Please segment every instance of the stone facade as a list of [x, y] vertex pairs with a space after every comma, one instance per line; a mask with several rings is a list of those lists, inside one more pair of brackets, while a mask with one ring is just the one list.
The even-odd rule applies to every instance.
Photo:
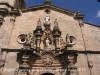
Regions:
[[[9, 0], [7, 4], [3, 3], [0, 4], [1, 8], [5, 8], [5, 10], [1, 9], [0, 10], [0, 52], [0, 74], [3, 75], [98, 75], [100, 72], [100, 66], [99, 68], [100, 60], [99, 62], [100, 54], [100, 27], [95, 25], [84, 22], [83, 21], [84, 15], [79, 12], [74, 12], [57, 7], [54, 6], [50, 4], [49, 0], [45, 0], [45, 2], [43, 5], [35, 6], [28, 8], [21, 9], [21, 10], [14, 8], [14, 3], [10, 3]], [[20, 4], [18, 3], [19, 4], [19, 8], [21, 8]], [[11, 2], [16, 1], [14, 0]]]

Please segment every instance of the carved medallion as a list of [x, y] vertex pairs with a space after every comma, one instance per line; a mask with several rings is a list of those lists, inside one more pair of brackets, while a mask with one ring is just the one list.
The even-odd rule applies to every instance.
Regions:
[[53, 57], [49, 54], [45, 54], [42, 59], [43, 60], [43, 64], [46, 65], [52, 65], [53, 61]]

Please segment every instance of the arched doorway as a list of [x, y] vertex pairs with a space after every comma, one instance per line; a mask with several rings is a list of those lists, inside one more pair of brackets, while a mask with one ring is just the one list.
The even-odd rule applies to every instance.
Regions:
[[44, 74], [40, 74], [43, 75], [55, 75], [51, 73], [42, 73]]

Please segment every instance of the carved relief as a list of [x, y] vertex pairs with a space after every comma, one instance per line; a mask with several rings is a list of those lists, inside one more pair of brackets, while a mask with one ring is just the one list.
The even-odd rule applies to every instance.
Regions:
[[50, 25], [51, 23], [49, 15], [48, 17], [47, 15], [44, 21], [44, 24], [45, 30], [42, 30], [40, 18], [39, 21], [37, 23], [37, 27], [33, 34], [31, 33], [20, 35], [17, 40], [18, 42], [24, 44], [24, 43], [27, 45], [24, 45], [24, 48], [29, 49], [31, 48], [36, 49], [40, 52], [40, 50], [56, 50], [54, 49], [58, 50], [62, 50], [66, 48], [66, 47], [70, 47], [76, 44], [76, 40], [75, 37], [71, 36], [70, 37], [68, 33], [66, 36], [66, 43], [64, 42], [61, 36], [61, 32], [58, 26], [57, 18], [54, 22], [54, 26], [53, 31], [50, 29]]
[[51, 65], [52, 65], [53, 61], [53, 57], [49, 54], [45, 54], [44, 56], [43, 54], [42, 61], [43, 59], [43, 64], [48, 66]]
[[[58, 62], [57, 66], [61, 66], [60, 67], [65, 69], [66, 68], [74, 68], [74, 71], [71, 71], [70, 70], [70, 75], [72, 74], [76, 74], [76, 71], [75, 71], [77, 68], [76, 69], [75, 64], [77, 60], [76, 57], [77, 59], [77, 54], [73, 52], [66, 53], [68, 52], [66, 51], [68, 51], [66, 47], [71, 47], [76, 44], [76, 40], [75, 37], [71, 36], [70, 37], [68, 33], [66, 36], [66, 42], [64, 42], [63, 38], [61, 36], [61, 32], [59, 26], [58, 28], [58, 23], [56, 19], [54, 22], [54, 26], [53, 30], [50, 29], [50, 25], [51, 23], [49, 15], [48, 17], [47, 15], [44, 21], [44, 25], [45, 29], [43, 31], [42, 28], [40, 18], [39, 21], [38, 20], [37, 24], [36, 30], [33, 31], [33, 33], [23, 34], [25, 35], [19, 35], [18, 39], [17, 40], [19, 43], [24, 45], [23, 51], [24, 49], [25, 51], [20, 55], [22, 55], [21, 58], [22, 56], [22, 61], [20, 67], [21, 68], [33, 68], [35, 65], [36, 67], [40, 64], [42, 66], [44, 66], [48, 68], [49, 67], [55, 65], [55, 64], [59, 59], [59, 63]], [[55, 62], [55, 57], [58, 57], [56, 61]], [[36, 73], [38, 72], [33, 71]], [[60, 62], [62, 64], [59, 64]], [[27, 73], [26, 71], [25, 74]], [[24, 75], [23, 73], [22, 75]], [[32, 52], [29, 52], [30, 51]], [[27, 54], [28, 53], [30, 54]]]

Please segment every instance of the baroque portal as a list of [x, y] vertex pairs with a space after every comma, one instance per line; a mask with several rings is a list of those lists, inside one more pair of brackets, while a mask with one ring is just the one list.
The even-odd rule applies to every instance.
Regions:
[[69, 36], [69, 34], [67, 34], [65, 38], [66, 40], [66, 42], [64, 42], [62, 36], [61, 38], [61, 33], [60, 29], [58, 25], [57, 19], [55, 19], [54, 24], [54, 26], [52, 30], [51, 27], [51, 21], [49, 16], [46, 16], [45, 20], [44, 18], [44, 25], [45, 29], [43, 31], [42, 27], [41, 20], [37, 21], [37, 25], [36, 30], [33, 31], [33, 33], [26, 34], [22, 34], [18, 36], [18, 40], [17, 38], [19, 44], [23, 44], [23, 48], [19, 54], [18, 52], [18, 58], [22, 58], [22, 60], [19, 60], [19, 69], [28, 69], [31, 71], [26, 71], [26, 70], [19, 72], [18, 73], [18, 74], [25, 75], [60, 75], [64, 74], [63, 75], [67, 74], [74, 75], [78, 75], [77, 66], [75, 66], [75, 64], [77, 61], [77, 52], [75, 52], [71, 51], [67, 52], [67, 47], [73, 47], [71, 46], [75, 45], [75, 41], [76, 41], [74, 36]]

